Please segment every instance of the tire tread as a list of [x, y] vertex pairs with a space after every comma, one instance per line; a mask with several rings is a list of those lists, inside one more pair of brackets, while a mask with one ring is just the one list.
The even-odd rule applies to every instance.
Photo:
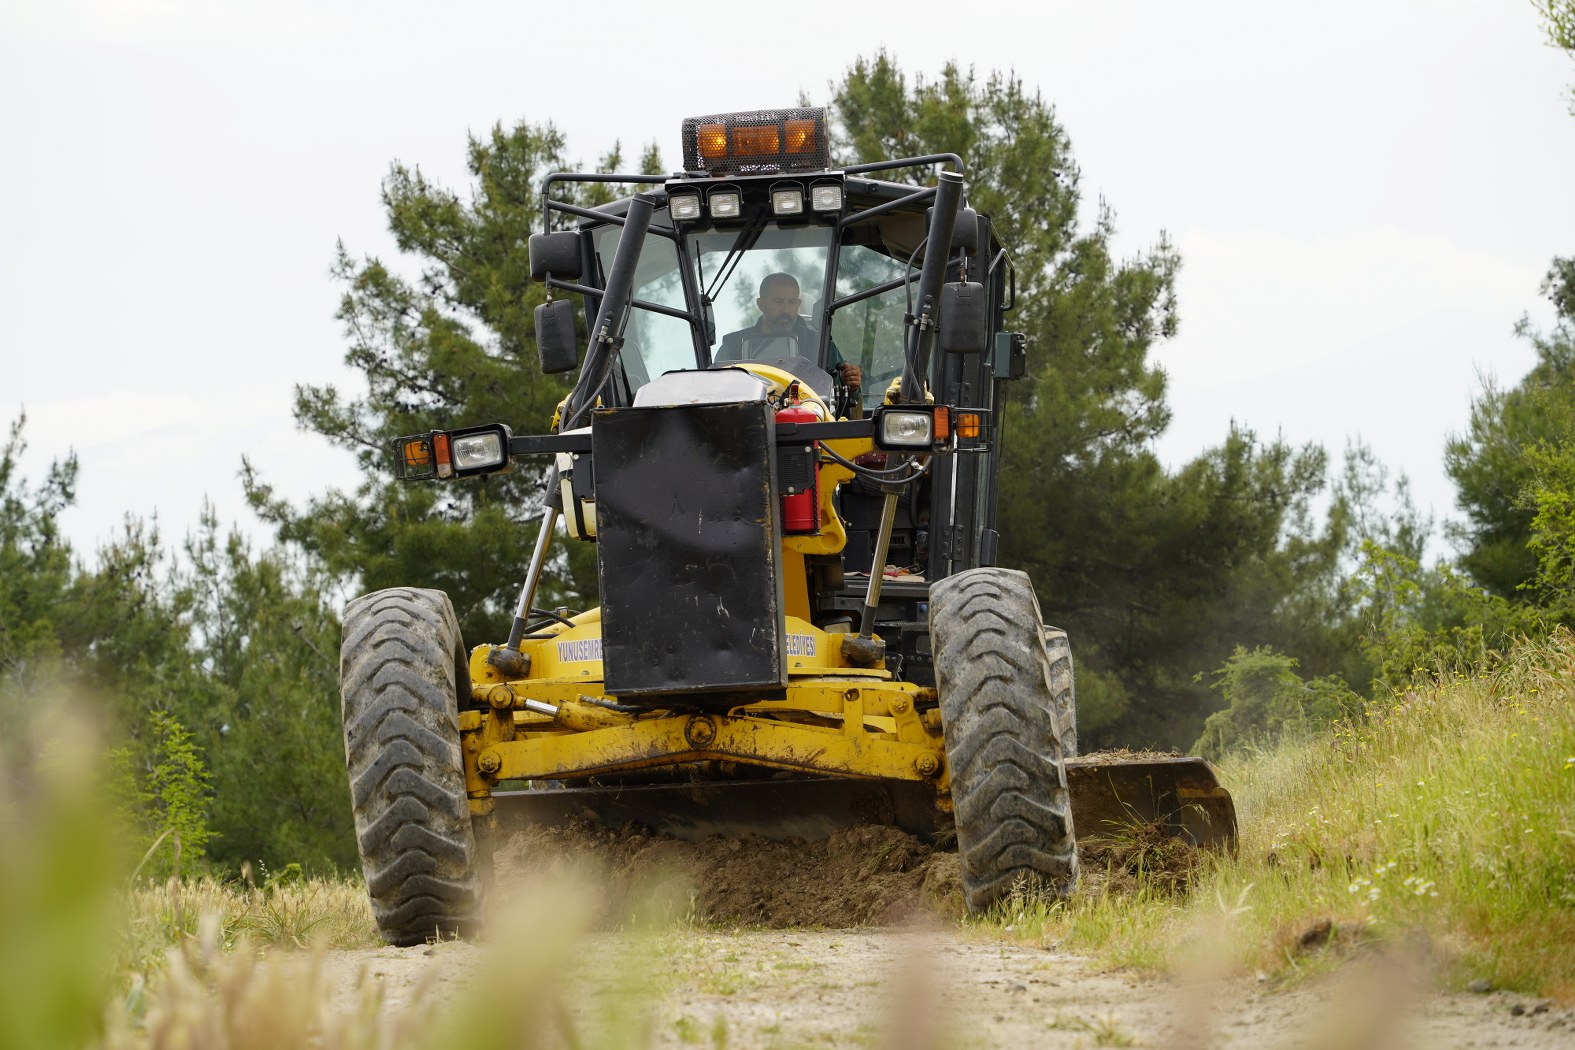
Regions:
[[930, 623], [936, 682], [941, 704], [965, 898], [970, 913], [979, 914], [1024, 884], [1066, 897], [1076, 888], [1078, 865], [1064, 761], [1075, 749], [1070, 652], [1063, 633], [1042, 627], [1039, 607], [1026, 573], [988, 566], [966, 571], [933, 584], [930, 595]]
[[352, 805], [364, 873], [378, 931], [388, 943], [407, 947], [435, 937], [468, 935], [477, 928], [481, 894], [476, 843], [466, 796], [457, 722], [460, 693], [468, 688], [468, 680], [461, 680], [464, 652], [451, 603], [442, 591], [395, 587], [362, 596], [346, 607], [341, 650], [342, 710]]

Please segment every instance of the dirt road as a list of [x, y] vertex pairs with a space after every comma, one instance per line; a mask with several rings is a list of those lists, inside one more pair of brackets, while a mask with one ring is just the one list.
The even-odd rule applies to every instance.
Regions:
[[[1241, 979], [1194, 986], [1097, 972], [1076, 955], [989, 942], [954, 928], [816, 931], [670, 932], [656, 935], [598, 934], [579, 941], [574, 965], [555, 983], [573, 1029], [586, 1046], [777, 1048], [803, 1047], [982, 1048], [1015, 1047], [1281, 1047], [1550, 1048], [1575, 1046], [1575, 1012], [1504, 994], [1444, 995], [1417, 987], [1413, 976], [1382, 964], [1356, 964], [1342, 975], [1288, 993]], [[543, 987], [487, 963], [489, 947], [453, 944], [333, 954], [324, 975], [348, 1009], [359, 979], [378, 982], [389, 1010], [405, 1006], [420, 992], [427, 1001], [462, 1007], [466, 998], [529, 994]]]
[[961, 925], [956, 854], [930, 848], [893, 829], [866, 826], [808, 844], [723, 841], [692, 843], [592, 828], [520, 832], [499, 850], [493, 931], [479, 947], [463, 943], [333, 954], [322, 976], [343, 1006], [355, 1002], [359, 982], [377, 982], [387, 1011], [409, 1007], [527, 1004], [534, 1020], [575, 1034], [561, 1044], [589, 1047], [874, 1048], [1118, 1047], [1575, 1047], [1575, 1011], [1501, 993], [1446, 995], [1433, 991], [1422, 968], [1375, 956], [1348, 959], [1337, 975], [1286, 990], [1250, 977], [1195, 978], [1189, 983], [1100, 971], [1089, 960], [1061, 950], [1003, 942], [1000, 933]]

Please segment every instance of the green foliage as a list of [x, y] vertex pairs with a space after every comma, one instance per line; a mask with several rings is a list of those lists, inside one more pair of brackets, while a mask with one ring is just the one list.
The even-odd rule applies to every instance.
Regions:
[[354, 867], [357, 862], [347, 797], [339, 721], [337, 656], [340, 626], [324, 574], [296, 554], [279, 548], [258, 552], [235, 530], [223, 535], [210, 509], [184, 547], [183, 569], [171, 580], [185, 607], [192, 652], [186, 715], [208, 754], [217, 804], [213, 812], [214, 857], [232, 869], [247, 861], [280, 867], [298, 861], [317, 872]]
[[[82, 567], [58, 533], [56, 518], [74, 496], [75, 460], [53, 465], [37, 493], [18, 475], [23, 421], [15, 422], [0, 461], [0, 750], [26, 738], [18, 729], [44, 691], [67, 687], [95, 712], [95, 722], [114, 735], [114, 796], [144, 831], [138, 855], [166, 828], [174, 827], [151, 870], [170, 870], [177, 832], [186, 866], [204, 854], [232, 869], [247, 860], [298, 861], [319, 872], [355, 864], [338, 727], [337, 622], [323, 576], [283, 550], [254, 552], [236, 531], [223, 536], [210, 509], [178, 554], [167, 549], [156, 531], [130, 520], [99, 552], [93, 569]], [[206, 775], [213, 803], [200, 819], [196, 783]], [[132, 804], [151, 792], [150, 807]]]
[[1213, 674], [1212, 687], [1218, 689], [1229, 706], [1208, 716], [1202, 736], [1194, 746], [1195, 752], [1217, 762], [1233, 751], [1270, 749], [1282, 740], [1302, 738], [1360, 710], [1360, 700], [1339, 678], [1314, 678], [1306, 682], [1296, 671], [1298, 660], [1265, 646], [1249, 651], [1239, 645], [1228, 661]]
[[24, 738], [12, 707], [60, 671], [64, 660], [63, 641], [55, 620], [73, 585], [71, 551], [57, 529], [56, 516], [74, 500], [77, 466], [75, 457], [51, 464], [42, 487], [35, 492], [19, 474], [19, 461], [25, 450], [25, 414], [12, 423], [0, 455], [0, 738], [16, 742]]
[[1545, 29], [1550, 44], [1563, 50], [1575, 52], [1575, 3], [1570, 0], [1532, 0], [1533, 4], [1545, 19]]
[[1356, 576], [1359, 615], [1365, 626], [1358, 643], [1372, 670], [1374, 696], [1387, 696], [1410, 687], [1417, 681], [1448, 673], [1471, 673], [1489, 668], [1518, 637], [1544, 634], [1540, 610], [1510, 601], [1477, 586], [1447, 564], [1424, 570], [1413, 558], [1370, 543], [1364, 547], [1364, 561]]
[[[541, 481], [546, 461], [516, 463], [512, 471], [443, 487], [395, 482], [390, 449], [397, 436], [484, 422], [505, 422], [521, 432], [544, 432], [568, 387], [561, 378], [540, 374], [534, 338], [534, 307], [545, 300], [543, 287], [529, 280], [527, 235], [541, 229], [540, 182], [547, 173], [569, 169], [563, 138], [553, 127], [522, 124], [468, 141], [468, 168], [474, 182], [468, 199], [427, 179], [419, 169], [396, 163], [383, 183], [383, 201], [401, 260], [416, 267], [413, 277], [376, 258], [355, 259], [341, 244], [333, 272], [346, 288], [338, 313], [350, 342], [345, 361], [364, 378], [365, 388], [348, 396], [334, 385], [297, 388], [296, 421], [356, 456], [365, 479], [353, 493], [329, 491], [297, 509], [278, 497], [250, 464], [244, 479], [253, 508], [278, 529], [280, 539], [306, 553], [335, 580], [364, 592], [398, 584], [444, 589], [455, 603], [466, 639], [477, 642], [505, 634], [541, 512]], [[576, 544], [550, 566], [537, 602], [552, 607], [593, 592], [594, 552]], [[606, 202], [620, 187], [603, 185], [575, 200], [583, 206]], [[654, 146], [641, 157], [645, 173], [662, 170]], [[617, 148], [603, 158], [600, 170], [615, 171], [623, 165]]]
[[1527, 457], [1535, 472], [1535, 479], [1530, 488], [1529, 499], [1533, 512], [1528, 548], [1537, 559], [1536, 577], [1529, 587], [1550, 616], [1566, 622], [1575, 617], [1575, 443], [1562, 440], [1559, 444], [1540, 443], [1527, 451]]
[[[346, 795], [338, 719], [338, 623], [321, 575], [281, 548], [258, 552], [235, 530], [223, 534], [210, 507], [177, 556], [165, 551], [157, 538], [130, 524], [121, 538], [100, 552], [98, 576], [127, 581], [115, 595], [118, 612], [91, 647], [98, 656], [95, 673], [105, 685], [102, 697], [126, 732], [124, 746], [139, 778], [145, 783], [162, 764], [160, 718], [172, 717], [186, 733], [209, 776], [213, 800], [203, 852], [231, 871], [246, 862], [303, 863], [316, 872], [352, 867], [356, 859]], [[183, 832], [181, 849], [189, 860], [191, 845]], [[166, 825], [154, 818], [152, 835]]]
[[[1533, 5], [1543, 16], [1546, 35], [1550, 44], [1575, 56], [1575, 0], [1532, 0]], [[1575, 86], [1571, 86], [1570, 113], [1575, 116]]]
[[152, 736], [153, 762], [140, 796], [157, 839], [166, 839], [170, 850], [144, 869], [147, 874], [156, 875], [200, 870], [211, 833], [208, 827], [208, 813], [212, 797], [209, 774], [196, 748], [191, 734], [167, 711], [155, 711], [150, 714]]
[[1235, 431], [1225, 443], [1170, 475], [1147, 453], [1102, 455], [1081, 470], [1067, 472], [1037, 501], [1024, 496], [1003, 511], [1003, 533], [1015, 537], [1007, 546], [1033, 574], [1048, 618], [1075, 633], [1083, 666], [1103, 669], [1120, 681], [1116, 710], [1081, 704], [1080, 721], [1090, 742], [1186, 746], [1198, 735], [1212, 699], [1195, 678], [1200, 666], [1217, 666], [1239, 643], [1279, 643], [1274, 614], [1308, 574], [1282, 539], [1322, 484], [1324, 461], [1320, 449], [1259, 444], [1253, 434]]
[[1506, 390], [1489, 380], [1473, 404], [1467, 433], [1452, 436], [1446, 445], [1446, 469], [1457, 486], [1457, 502], [1468, 520], [1455, 534], [1463, 548], [1459, 564], [1474, 580], [1495, 594], [1508, 598], [1535, 584], [1539, 557], [1529, 544], [1538, 507], [1533, 491], [1538, 482], [1539, 464], [1533, 451], [1575, 441], [1575, 399], [1569, 395], [1575, 380], [1575, 258], [1556, 258], [1543, 282], [1542, 291], [1554, 305], [1557, 319], [1551, 332], [1539, 332], [1523, 317], [1516, 332], [1530, 341], [1538, 356], [1535, 366], [1515, 387]]

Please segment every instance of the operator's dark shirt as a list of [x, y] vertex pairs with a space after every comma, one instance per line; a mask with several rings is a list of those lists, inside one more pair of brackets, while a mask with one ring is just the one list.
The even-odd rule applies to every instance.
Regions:
[[[717, 363], [753, 359], [745, 355], [745, 339], [771, 340], [793, 338], [798, 344], [798, 355], [814, 361], [818, 347], [819, 333], [801, 316], [796, 318], [792, 330], [775, 336], [761, 331], [759, 324], [726, 334], [713, 358]], [[827, 370], [834, 373], [845, 361], [835, 343], [832, 339], [828, 347]]]

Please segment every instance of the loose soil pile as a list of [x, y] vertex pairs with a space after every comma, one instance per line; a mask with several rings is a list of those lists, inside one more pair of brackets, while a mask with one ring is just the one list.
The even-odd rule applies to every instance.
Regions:
[[[657, 835], [632, 825], [616, 831], [588, 822], [559, 827], [536, 826], [510, 836], [494, 857], [500, 893], [505, 897], [530, 885], [571, 879], [599, 885], [605, 899], [603, 919], [615, 925], [644, 908], [681, 913], [698, 922], [768, 928], [809, 927], [836, 928], [901, 925], [923, 917], [956, 918], [963, 914], [959, 859], [954, 848], [940, 848], [890, 825], [860, 825], [843, 829], [820, 841], [712, 838], [698, 843]], [[1151, 889], [1183, 892], [1199, 857], [1197, 849], [1157, 828], [1140, 828], [1118, 840], [1087, 840], [1079, 846], [1085, 890], [1098, 886], [1117, 893], [1135, 889], [1141, 882]]]
[[961, 913], [962, 901], [957, 853], [937, 849], [894, 826], [856, 825], [815, 842], [715, 838], [696, 843], [653, 834], [631, 826], [618, 831], [584, 823], [560, 827], [534, 827], [512, 835], [494, 856], [499, 889], [504, 896], [542, 880], [587, 879], [601, 883], [605, 899], [604, 916], [614, 923], [642, 908], [680, 909], [699, 922], [772, 928], [799, 927], [839, 928], [900, 924], [927, 915], [955, 916]]

